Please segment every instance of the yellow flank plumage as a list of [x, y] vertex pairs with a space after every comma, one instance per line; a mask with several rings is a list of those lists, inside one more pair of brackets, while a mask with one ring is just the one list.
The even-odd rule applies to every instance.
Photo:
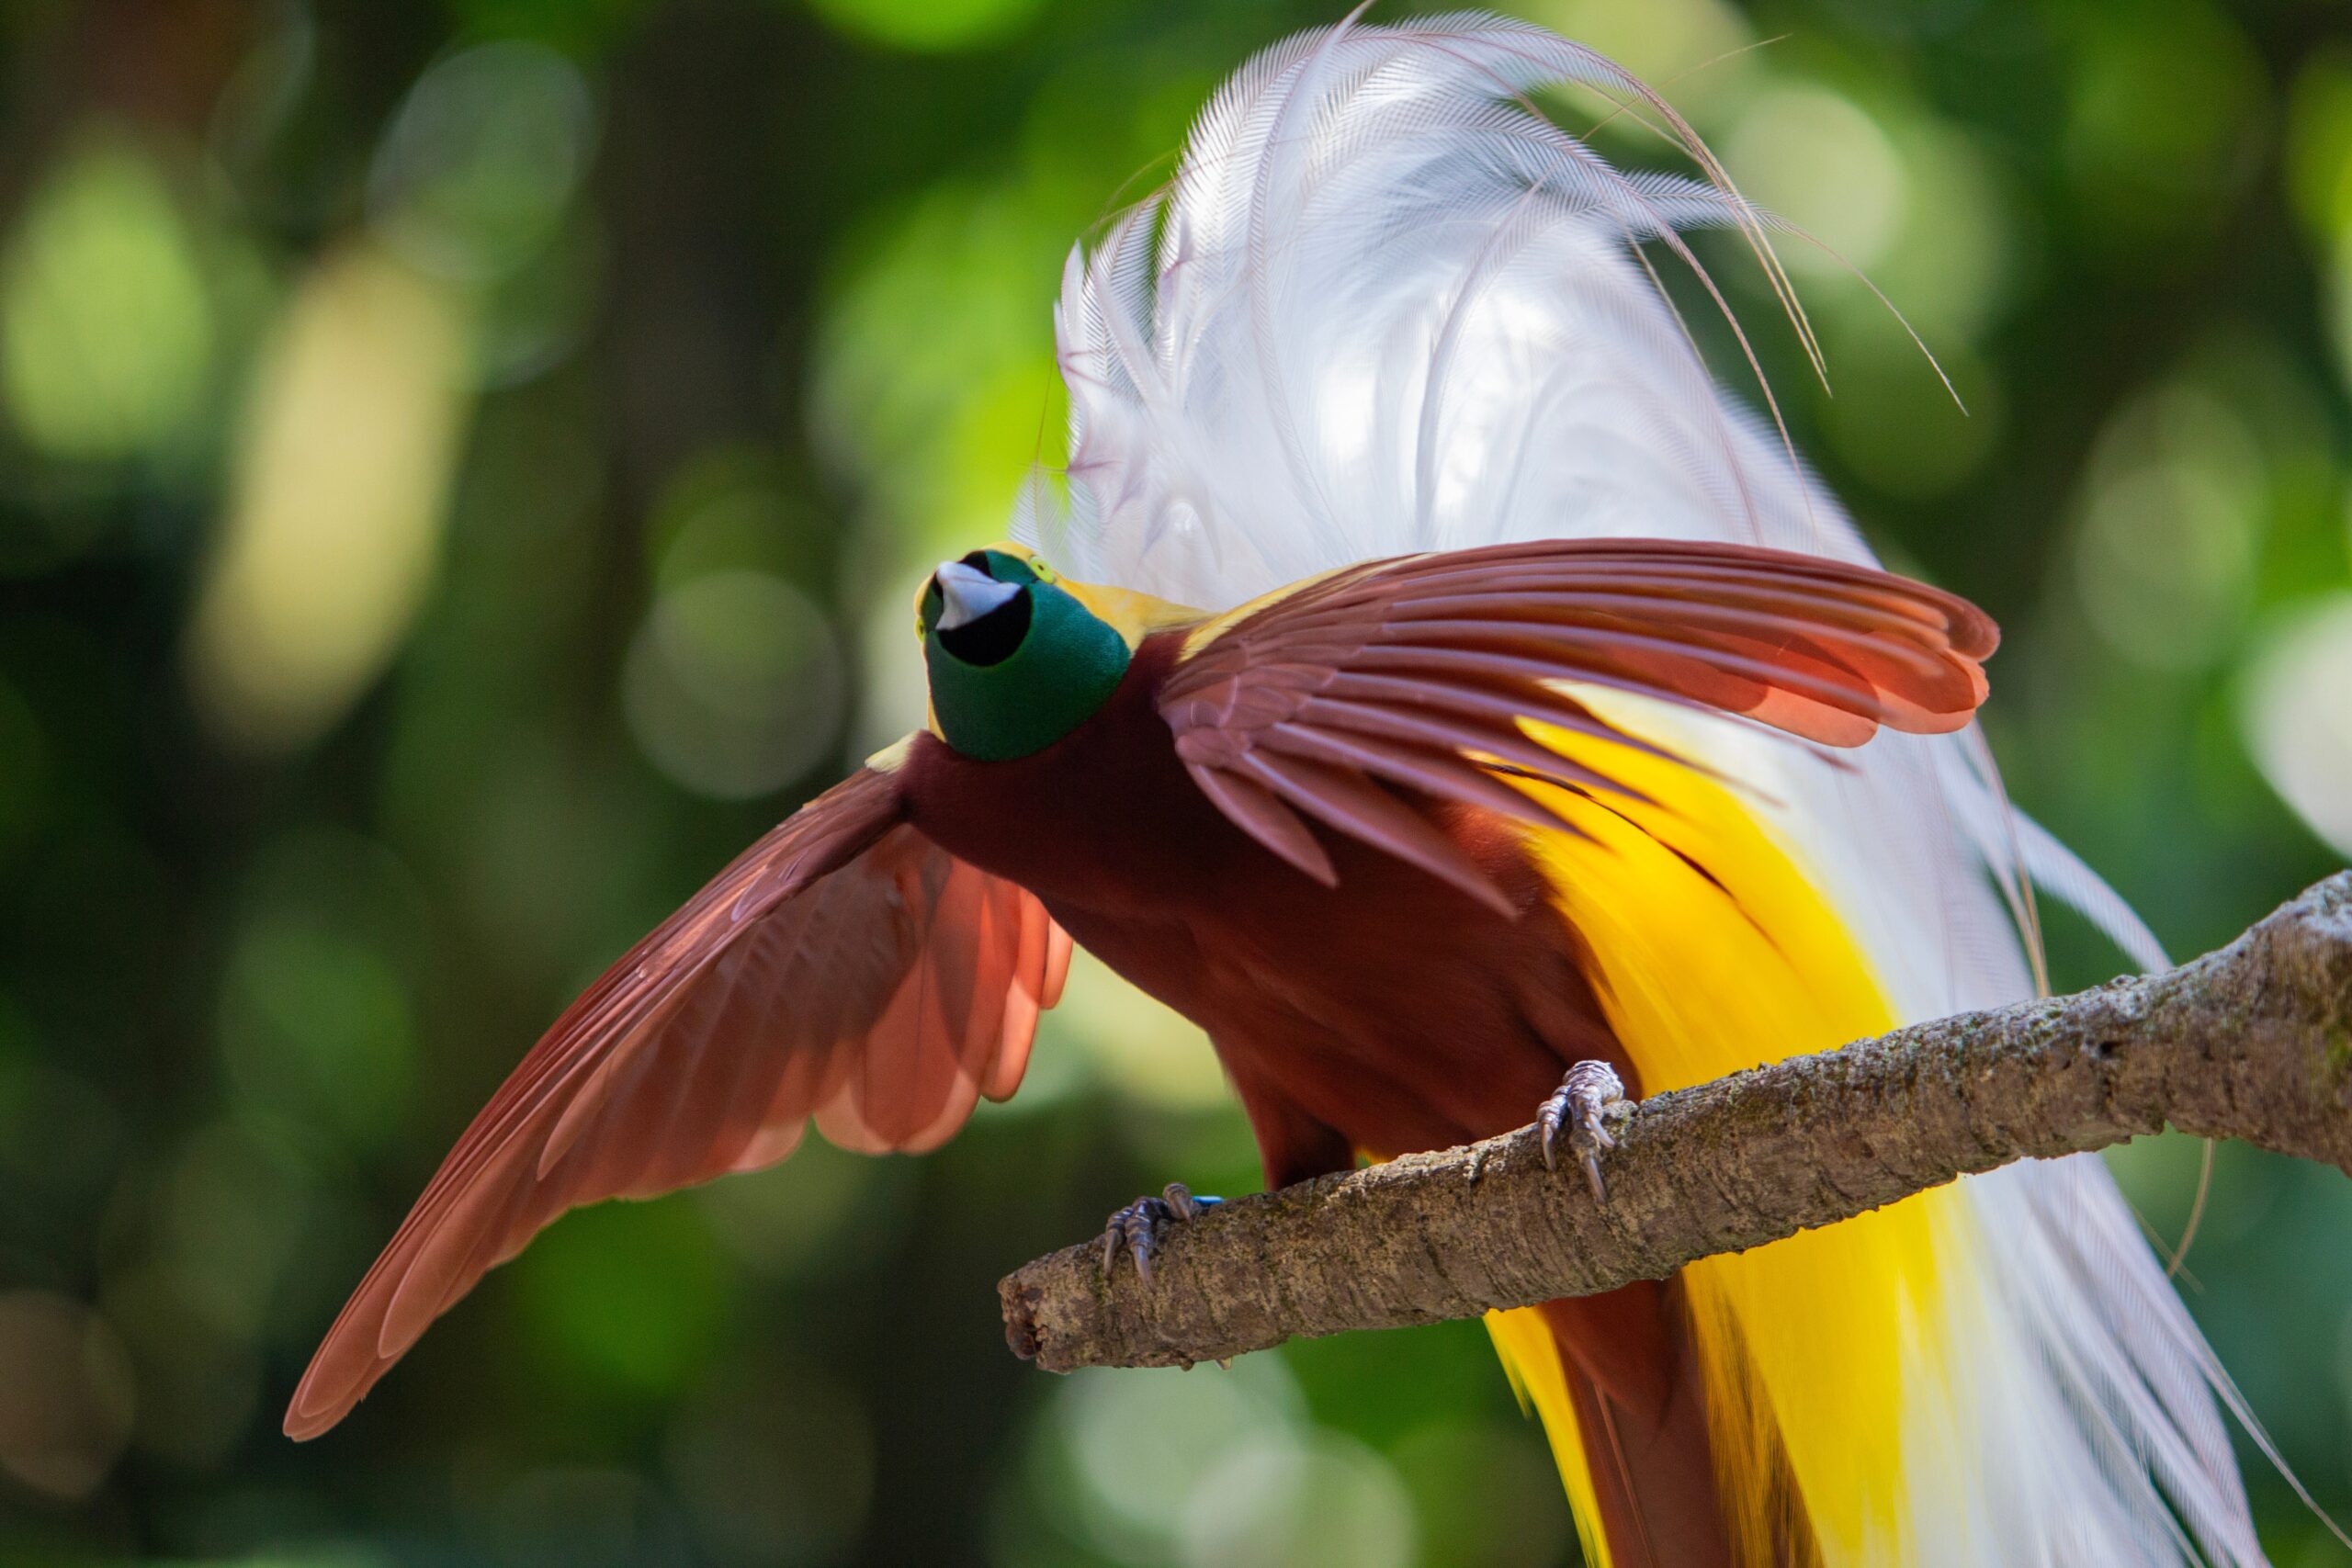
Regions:
[[[1598, 994], [1648, 1094], [1700, 1083], [1770, 1059], [1825, 1049], [1883, 1032], [1897, 1021], [1857, 942], [1818, 887], [1732, 790], [1688, 767], [1569, 731], [1530, 727], [1551, 748], [1642, 791], [1649, 800], [1593, 796], [1523, 781], [1585, 834], [1535, 833], [1530, 846], [1562, 910], [1590, 944]], [[1905, 1390], [1939, 1387], [1948, 1375], [1939, 1278], [1968, 1266], [1956, 1191], [1949, 1188], [1745, 1254], [1705, 1259], [1682, 1274], [1708, 1384], [1713, 1442], [1722, 1490], [1744, 1553], [1765, 1564], [1786, 1510], [1800, 1510], [1825, 1563], [1894, 1568], [1914, 1561], [1916, 1535], [1905, 1480], [1906, 1443], [1944, 1447], [1952, 1435], [1921, 1429], [1921, 1410], [1948, 1410], [1948, 1400], [1905, 1400]], [[1526, 1333], [1498, 1327], [1497, 1339], [1547, 1422], [1578, 1513], [1591, 1508], [1591, 1483], [1564, 1397], [1546, 1398], [1528, 1363], [1541, 1323]], [[1606, 692], [1591, 694], [1592, 705], [1627, 728], [1642, 723], [1643, 710]]]
[[1600, 1524], [1598, 1495], [1582, 1434], [1571, 1404], [1565, 1367], [1550, 1327], [1537, 1308], [1488, 1313], [1485, 1320], [1512, 1388], [1523, 1409], [1532, 1409], [1543, 1421], [1568, 1498], [1587, 1568], [1612, 1568], [1613, 1560]]

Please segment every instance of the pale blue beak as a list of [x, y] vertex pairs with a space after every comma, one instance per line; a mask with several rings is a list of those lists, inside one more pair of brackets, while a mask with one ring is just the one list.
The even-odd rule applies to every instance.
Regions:
[[982, 571], [957, 560], [942, 565], [934, 575], [943, 595], [944, 606], [935, 629], [952, 630], [978, 620], [1011, 601], [1021, 590], [1021, 584], [998, 581]]

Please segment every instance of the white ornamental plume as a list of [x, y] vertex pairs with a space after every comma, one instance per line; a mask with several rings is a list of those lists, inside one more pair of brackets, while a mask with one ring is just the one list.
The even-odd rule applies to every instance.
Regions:
[[[1069, 258], [1056, 321], [1072, 408], [1068, 504], [1035, 488], [1015, 528], [1069, 573], [1217, 610], [1314, 572], [1368, 558], [1543, 537], [1629, 536], [1742, 541], [1864, 562], [1874, 558], [1851, 521], [1776, 430], [1719, 388], [1652, 271], [1653, 262], [1697, 268], [1679, 234], [1707, 225], [1741, 233], [1804, 332], [1758, 214], [1662, 100], [1596, 52], [1528, 24], [1464, 14], [1393, 26], [1342, 25], [1291, 39], [1254, 59], [1221, 88], [1194, 128], [1172, 185]], [[2245, 1414], [2096, 1157], [2023, 1165], [1967, 1182], [1981, 1276], [1950, 1291], [1958, 1388], [1913, 1453], [1911, 1562], [1990, 1564], [2257, 1563], [2262, 1561], [2214, 1394]], [[2008, 810], [1981, 736], [1884, 736], [1837, 759], [1736, 723], [1679, 717], [1674, 744], [1748, 784], [1758, 810], [1836, 902], [1907, 1019], [2028, 997], [2039, 974], [2030, 883], [2076, 905], [2143, 965], [2163, 962], [2153, 938], [2120, 898], [2050, 836]], [[1622, 171], [1531, 108], [1528, 94], [1563, 82], [1598, 90], [1655, 124], [1695, 161], [1698, 177]]]

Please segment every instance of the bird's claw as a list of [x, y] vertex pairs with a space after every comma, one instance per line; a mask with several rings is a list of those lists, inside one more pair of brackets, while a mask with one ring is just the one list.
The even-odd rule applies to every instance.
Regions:
[[1565, 1131], [1568, 1150], [1576, 1156], [1585, 1171], [1596, 1201], [1606, 1201], [1606, 1190], [1600, 1172], [1600, 1153], [1617, 1146], [1606, 1122], [1632, 1115], [1633, 1108], [1618, 1073], [1607, 1062], [1587, 1059], [1571, 1066], [1555, 1092], [1544, 1101], [1538, 1113], [1542, 1148], [1547, 1169], [1556, 1169], [1555, 1143]]
[[1103, 1235], [1102, 1265], [1106, 1277], [1112, 1272], [1120, 1251], [1125, 1249], [1135, 1261], [1139, 1279], [1147, 1288], [1152, 1283], [1153, 1264], [1169, 1224], [1193, 1220], [1202, 1209], [1223, 1201], [1217, 1197], [1194, 1194], [1182, 1183], [1170, 1182], [1159, 1197], [1144, 1196], [1110, 1215]]

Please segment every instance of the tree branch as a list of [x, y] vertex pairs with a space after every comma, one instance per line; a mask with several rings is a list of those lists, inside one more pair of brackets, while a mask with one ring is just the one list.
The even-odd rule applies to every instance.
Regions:
[[2077, 995], [1949, 1018], [1643, 1100], [1605, 1160], [1608, 1201], [1597, 1204], [1571, 1160], [1547, 1172], [1534, 1128], [1227, 1202], [1170, 1232], [1148, 1290], [1124, 1259], [1106, 1278], [1098, 1240], [1026, 1264], [999, 1285], [1012, 1348], [1045, 1367], [1185, 1365], [1270, 1347], [1288, 1338], [1464, 1317], [1661, 1277], [1699, 1258], [1759, 1246], [2017, 1159], [2092, 1150], [2170, 1125], [2352, 1168], [2352, 871], [2319, 883], [2222, 950], [2160, 976], [2124, 978]]

